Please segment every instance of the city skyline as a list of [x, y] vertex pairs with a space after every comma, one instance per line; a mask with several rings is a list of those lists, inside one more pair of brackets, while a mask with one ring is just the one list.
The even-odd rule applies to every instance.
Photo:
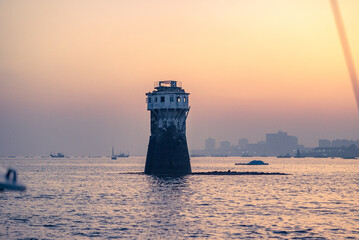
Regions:
[[[326, 146], [329, 147], [333, 144], [337, 146], [341, 144], [339, 143], [342, 142], [348, 141], [349, 142], [354, 141], [359, 141], [359, 139], [345, 139], [341, 138], [327, 139], [322, 139], [318, 138], [317, 141], [317, 145], [309, 146], [304, 146], [306, 147], [311, 148], [318, 147], [322, 147]], [[242, 138], [238, 138], [236, 143], [240, 145], [240, 142], [244, 140], [248, 143], [259, 143], [265, 141], [265, 138], [262, 138], [264, 139], [258, 141], [254, 141], [250, 142], [248, 138], [244, 137]], [[225, 139], [223, 139], [219, 141], [219, 144], [223, 142], [228, 142], [232, 145], [233, 142], [229, 141]], [[217, 142], [217, 140], [213, 137], [209, 137], [205, 139], [205, 143], [206, 141], [207, 140], [216, 140], [214, 141]], [[279, 130], [277, 133], [280, 132], [288, 134], [286, 131]], [[341, 146], [345, 146], [348, 144], [343, 144], [345, 145], [341, 145]], [[274, 133], [266, 133], [269, 134], [276, 134]], [[214, 144], [217, 148], [217, 143]], [[206, 142], [204, 145], [205, 148], [206, 144]], [[304, 144], [300, 144], [298, 145], [303, 145]]]
[[[283, 134], [290, 137], [290, 138], [294, 138], [295, 143], [292, 151], [284, 151], [280, 154], [286, 153], [293, 154], [299, 149], [302, 151], [306, 150], [306, 151], [314, 149], [319, 147], [347, 147], [353, 144], [359, 147], [359, 139], [346, 139], [340, 138], [326, 139], [322, 139], [318, 138], [316, 145], [309, 146], [300, 144], [300, 139], [298, 137], [289, 135], [284, 131], [280, 130], [276, 133], [265, 133], [265, 137], [260, 139], [256, 141], [251, 141], [245, 137], [236, 138], [238, 139], [235, 141], [230, 141], [226, 139], [222, 139], [218, 141], [213, 137], [208, 137], [202, 140], [202, 145], [197, 148], [188, 148], [192, 155], [209, 155], [217, 153], [221, 153], [221, 149], [231, 148], [236, 147], [243, 145], [251, 145], [253, 146], [266, 144], [268, 140], [268, 135], [272, 135]], [[93, 153], [88, 152], [78, 153], [72, 153], [66, 152], [67, 156], [76, 155], [102, 156], [110, 155], [110, 150], [105, 149], [109, 151], [102, 151], [105, 153]], [[22, 155], [20, 153], [19, 156], [25, 156], [47, 155], [49, 152], [44, 152], [37, 154], [30, 154], [26, 153]], [[123, 149], [118, 149], [116, 145], [114, 145], [116, 150], [115, 153], [128, 153], [130, 152]], [[142, 153], [133, 153], [130, 155], [146, 156], [146, 152]], [[12, 156], [15, 154], [0, 154], [0, 156], [5, 156], [7, 155]], [[276, 149], [276, 146], [272, 146], [271, 148]], [[268, 155], [268, 153], [264, 154], [258, 154], [261, 155]], [[50, 151], [49, 153], [53, 153], [56, 151]], [[281, 155], [277, 153], [271, 155]], [[274, 150], [275, 153], [278, 150]], [[62, 150], [58, 152], [62, 152]]]
[[211, 137], [205, 139], [203, 149], [191, 149], [192, 156], [212, 156], [216, 157], [237, 156], [294, 156], [299, 152], [304, 153], [311, 154], [321, 148], [324, 149], [346, 148], [355, 145], [355, 148], [359, 148], [359, 139], [355, 140], [351, 139], [335, 139], [331, 140], [327, 139], [318, 139], [318, 144], [315, 146], [306, 146], [299, 144], [298, 137], [289, 135], [287, 132], [279, 131], [276, 133], [265, 133], [265, 139], [257, 142], [251, 142], [246, 138], [241, 138], [234, 144], [227, 140], [219, 141], [219, 144], [216, 143], [216, 139]]

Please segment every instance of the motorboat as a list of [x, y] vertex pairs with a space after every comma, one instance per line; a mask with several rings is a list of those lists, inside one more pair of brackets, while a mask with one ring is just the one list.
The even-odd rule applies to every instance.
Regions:
[[64, 158], [65, 156], [65, 155], [59, 152], [60, 153], [55, 154], [57, 155], [51, 153], [50, 156], [50, 157], [55, 158]]

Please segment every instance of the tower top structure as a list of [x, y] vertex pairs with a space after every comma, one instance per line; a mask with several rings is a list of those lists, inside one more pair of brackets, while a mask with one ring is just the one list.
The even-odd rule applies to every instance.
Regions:
[[146, 93], [147, 97], [146, 102], [147, 100], [147, 110], [164, 109], [184, 109], [189, 110], [189, 93], [186, 93], [184, 89], [182, 89], [182, 83], [177, 81], [169, 80], [167, 81], [161, 81], [155, 82], [154, 86], [155, 90], [151, 92]]

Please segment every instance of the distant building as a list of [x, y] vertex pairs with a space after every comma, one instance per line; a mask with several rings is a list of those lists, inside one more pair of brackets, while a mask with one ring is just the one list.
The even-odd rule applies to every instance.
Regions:
[[238, 140], [238, 145], [233, 145], [228, 141], [224, 141], [220, 142], [220, 146], [216, 148], [215, 139], [209, 138], [205, 140], [205, 148], [200, 150], [192, 150], [192, 155], [199, 156], [268, 156], [289, 155], [294, 156], [298, 150], [305, 156], [312, 157], [353, 157], [351, 156], [359, 157], [359, 140], [354, 140], [338, 139], [336, 140], [318, 139], [319, 148], [310, 148], [302, 145], [298, 145], [298, 138], [294, 136], [290, 136], [285, 132], [279, 131], [276, 133], [270, 133], [266, 134], [266, 141], [260, 141], [256, 143], [249, 143], [248, 139], [242, 138]]
[[216, 153], [216, 140], [213, 138], [209, 138], [205, 139], [204, 149], [192, 150], [191, 152], [191, 156], [210, 156]]
[[252, 144], [248, 144], [248, 149], [247, 154], [254, 156], [261, 156], [268, 155], [268, 153], [265, 141], [259, 141], [258, 143]]
[[215, 139], [211, 138], [209, 138], [205, 140], [205, 147], [204, 151], [208, 154], [213, 154], [215, 151], [216, 145], [215, 147], [216, 143], [215, 145]]
[[343, 146], [339, 147], [318, 147], [313, 149], [305, 155], [312, 157], [319, 157], [323, 158], [328, 157], [335, 157], [350, 158], [359, 157], [359, 148], [355, 145], [353, 144], [347, 147]]
[[226, 150], [230, 149], [231, 144], [230, 143], [229, 141], [224, 141], [220, 142], [220, 149]]
[[238, 142], [238, 146], [242, 148], [247, 148], [249, 142], [247, 138], [241, 138], [243, 139], [239, 139]]
[[316, 147], [318, 148], [314, 148], [310, 153], [309, 151], [308, 156], [315, 157], [339, 157], [343, 156], [345, 148], [343, 147]]
[[322, 148], [329, 147], [333, 146], [332, 145], [330, 140], [324, 139], [319, 139], [318, 142], [318, 146]]
[[333, 140], [332, 142], [332, 146], [335, 147], [349, 147], [349, 146], [354, 144], [355, 145], [359, 146], [359, 142], [358, 140], [356, 141], [352, 140], [340, 139], [336, 139], [338, 140]]
[[272, 133], [266, 134], [266, 154], [269, 155], [276, 155], [289, 154], [287, 153], [292, 154], [297, 150], [298, 146], [298, 138], [294, 136], [290, 136], [285, 132], [280, 131], [277, 133]]

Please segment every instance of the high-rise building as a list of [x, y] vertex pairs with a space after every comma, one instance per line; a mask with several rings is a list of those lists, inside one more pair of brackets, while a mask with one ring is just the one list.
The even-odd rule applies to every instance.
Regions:
[[216, 146], [215, 145], [215, 139], [213, 138], [209, 138], [205, 140], [205, 149], [204, 149], [207, 154], [213, 154], [215, 151]]
[[229, 150], [231, 145], [229, 141], [223, 141], [221, 142], [220, 143], [220, 149], [225, 150]]
[[241, 138], [243, 139], [239, 139], [238, 142], [238, 146], [242, 148], [246, 148], [247, 147], [249, 142], [247, 138]]
[[319, 147], [331, 147], [331, 141], [326, 139], [319, 139], [318, 142]]
[[285, 132], [279, 131], [278, 133], [274, 133], [266, 134], [266, 151], [268, 155], [290, 154], [294, 154], [296, 151], [298, 147], [298, 138], [294, 136], [290, 136]]

